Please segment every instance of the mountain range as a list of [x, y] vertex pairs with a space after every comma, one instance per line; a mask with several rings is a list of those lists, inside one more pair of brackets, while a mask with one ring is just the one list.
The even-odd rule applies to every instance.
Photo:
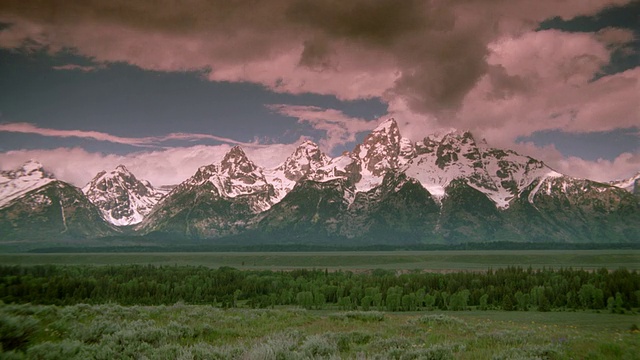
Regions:
[[376, 244], [452, 244], [495, 241], [583, 243], [631, 243], [640, 240], [640, 202], [638, 196], [639, 173], [633, 178], [608, 184], [562, 175], [535, 159], [509, 151], [490, 147], [483, 141], [477, 141], [470, 132], [454, 132], [430, 136], [416, 143], [402, 137], [395, 121], [391, 118], [381, 124], [351, 151], [331, 159], [313, 142], [305, 141], [278, 167], [267, 169], [255, 165], [238, 145], [231, 149], [220, 162], [200, 167], [194, 175], [170, 190], [155, 188], [147, 181], [138, 179], [122, 165], [109, 172], [100, 172], [82, 190], [57, 179], [36, 162], [28, 162], [19, 170], [0, 172], [0, 242], [43, 241], [88, 241], [120, 237], [177, 243], [320, 244], [353, 246]]

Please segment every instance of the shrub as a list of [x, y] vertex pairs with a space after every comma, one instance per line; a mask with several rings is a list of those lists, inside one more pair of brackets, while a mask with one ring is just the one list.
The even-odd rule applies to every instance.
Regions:
[[360, 345], [364, 345], [369, 343], [372, 338], [372, 334], [357, 332], [341, 333], [335, 333], [328, 335], [336, 342], [339, 352], [346, 352], [350, 350], [352, 344]]
[[295, 351], [301, 336], [298, 332], [290, 332], [288, 333], [281, 333], [274, 336], [262, 339], [258, 345], [253, 347], [246, 351], [242, 358], [245, 359], [280, 360], [295, 360], [300, 358], [300, 354]]
[[426, 324], [431, 326], [438, 325], [444, 325], [449, 327], [454, 326], [467, 326], [467, 323], [461, 319], [442, 314], [435, 314], [433, 315], [427, 315], [419, 317], [419, 318], [415, 320], [419, 323]]
[[81, 342], [73, 340], [64, 340], [60, 342], [44, 342], [31, 347], [26, 351], [28, 359], [47, 360], [62, 360], [85, 359], [87, 355], [82, 353], [83, 349], [83, 345]]
[[442, 345], [438, 344], [425, 349], [410, 350], [405, 353], [401, 354], [400, 359], [405, 360], [411, 360], [415, 359], [424, 360], [448, 360], [454, 358], [454, 348], [445, 344], [446, 345]]
[[348, 319], [361, 321], [366, 322], [378, 322], [383, 321], [385, 317], [384, 313], [376, 311], [347, 311], [349, 312], [344, 312], [337, 314], [332, 315], [332, 319]]
[[12, 316], [4, 314], [0, 314], [0, 344], [2, 344], [3, 351], [17, 350], [21, 350], [26, 348], [38, 326], [39, 322], [31, 317], [23, 316]]
[[506, 350], [501, 353], [494, 356], [493, 360], [521, 360], [540, 359], [555, 359], [559, 358], [559, 354], [557, 348], [551, 345], [539, 345], [541, 346], [516, 347]]
[[526, 343], [534, 336], [534, 333], [530, 331], [510, 330], [501, 330], [488, 333], [484, 333], [478, 334], [478, 339], [487, 341], [490, 344], [496, 344], [512, 346], [519, 346]]
[[329, 359], [337, 357], [338, 352], [338, 348], [335, 342], [328, 339], [325, 336], [315, 335], [306, 339], [304, 343], [302, 344], [301, 349], [304, 354], [310, 358], [315, 359]]

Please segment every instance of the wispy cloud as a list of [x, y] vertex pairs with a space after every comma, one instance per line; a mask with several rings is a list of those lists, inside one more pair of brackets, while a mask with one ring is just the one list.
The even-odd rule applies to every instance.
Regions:
[[87, 66], [75, 64], [64, 64], [66, 65], [54, 66], [53, 67], [54, 70], [68, 71], [72, 71], [91, 72], [99, 70], [104, 69], [107, 67], [103, 65], [89, 65]]
[[336, 148], [356, 141], [356, 134], [362, 132], [369, 131], [373, 129], [378, 125], [378, 121], [372, 121], [360, 118], [348, 116], [341, 111], [336, 109], [328, 109], [315, 106], [288, 105], [286, 104], [271, 104], [266, 107], [279, 114], [298, 119], [298, 123], [306, 123], [310, 125], [315, 129], [325, 131], [326, 135], [319, 144], [326, 152], [330, 153]]
[[257, 143], [249, 143], [237, 141], [233, 139], [218, 136], [209, 134], [189, 133], [171, 133], [165, 136], [151, 137], [125, 137], [117, 136], [102, 132], [95, 131], [75, 130], [62, 130], [39, 127], [29, 123], [22, 122], [20, 123], [8, 123], [0, 124], [0, 132], [8, 132], [28, 134], [34, 134], [48, 137], [69, 138], [73, 137], [82, 138], [140, 147], [161, 147], [164, 142], [172, 140], [192, 141], [205, 140], [212, 140], [228, 144], [239, 145], [250, 147], [262, 147]]
[[[219, 145], [200, 145], [152, 150], [145, 150], [124, 155], [108, 154], [87, 151], [81, 148], [60, 148], [49, 150], [36, 149], [32, 150], [18, 150], [6, 152], [0, 152], [0, 170], [9, 170], [17, 168], [26, 161], [30, 159], [36, 159], [42, 163], [47, 171], [52, 172], [57, 178], [81, 187], [88, 183], [98, 172], [104, 170], [109, 171], [121, 163], [128, 167], [138, 178], [148, 180], [155, 185], [178, 184], [193, 175], [200, 166], [219, 162], [232, 147], [228, 143]], [[244, 148], [247, 155], [256, 165], [269, 168], [277, 166], [293, 153], [298, 143], [290, 144], [272, 144], [264, 146]]]

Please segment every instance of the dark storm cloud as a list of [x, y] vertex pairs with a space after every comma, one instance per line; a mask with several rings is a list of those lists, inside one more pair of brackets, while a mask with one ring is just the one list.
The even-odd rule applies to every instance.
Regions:
[[304, 49], [300, 57], [299, 65], [318, 71], [334, 68], [336, 64], [332, 62], [331, 57], [335, 52], [331, 47], [330, 43], [326, 39], [321, 37], [320, 37], [304, 41]]
[[[334, 95], [338, 101], [378, 98], [401, 125], [404, 136], [417, 140], [435, 131], [453, 127], [477, 131], [495, 145], [509, 147], [515, 138], [550, 129], [568, 132], [601, 132], [619, 128], [638, 128], [640, 77], [637, 53], [637, 30], [631, 32], [626, 20], [605, 14], [637, 14], [638, 0], [627, 6], [628, 0], [326, 0], [0, 0], [0, 48], [75, 52], [89, 64], [57, 64], [54, 69], [89, 73], [97, 67], [109, 71], [109, 63], [124, 62], [142, 69], [167, 72], [196, 71], [209, 81], [259, 84], [271, 91], [281, 93]], [[321, 141], [328, 148], [354, 141], [355, 135], [374, 126], [370, 118], [354, 114], [347, 116], [323, 103], [299, 105], [281, 104], [272, 110], [327, 134]], [[111, 134], [31, 127], [26, 124], [6, 124], [5, 131], [103, 140], [117, 143], [140, 142], [139, 138], [107, 137]], [[156, 168], [168, 155], [161, 152], [143, 161], [155, 169], [152, 173], [163, 174], [183, 166], [185, 157], [199, 164], [192, 150], [175, 150], [167, 168]], [[56, 163], [82, 168], [69, 161], [70, 156], [94, 171], [99, 162], [122, 163], [121, 159], [97, 159], [92, 154], [75, 154], [59, 151]], [[614, 169], [637, 169], [638, 155], [625, 153], [606, 165], [581, 164], [581, 168], [600, 169], [611, 175]], [[258, 152], [252, 155], [272, 159], [274, 154], [289, 155], [293, 147], [285, 145], [286, 151]], [[557, 169], [567, 169], [578, 162], [571, 158], [566, 163], [551, 161]], [[251, 95], [241, 94], [238, 101], [252, 103]], [[181, 175], [166, 180], [172, 181], [194, 170], [182, 168]], [[585, 21], [596, 21], [599, 25], [585, 29]], [[42, 154], [24, 153], [24, 158], [46, 156]], [[15, 152], [4, 158], [19, 160]], [[525, 152], [536, 155], [536, 147]], [[172, 134], [193, 137], [199, 134]], [[154, 144], [163, 139], [150, 138]]]
[[365, 0], [343, 1], [339, 0], [331, 1], [315, 1], [293, 0], [287, 10], [286, 18], [289, 22], [314, 29], [334, 38], [341, 38], [385, 46], [391, 45], [399, 38], [426, 28], [425, 17], [429, 11], [426, 2], [413, 0], [401, 1], [389, 0], [373, 1]]
[[[103, 61], [126, 61], [141, 67], [167, 71], [197, 68], [212, 68], [212, 80], [258, 82], [276, 91], [332, 93], [347, 99], [381, 96], [387, 101], [403, 98], [414, 112], [435, 114], [458, 109], [465, 97], [484, 75], [492, 72], [497, 95], [518, 90], [521, 86], [504, 76], [496, 78], [496, 70], [487, 65], [488, 44], [504, 35], [517, 35], [537, 27], [540, 21], [552, 17], [570, 18], [577, 15], [591, 15], [610, 4], [627, 2], [622, 0], [596, 2], [544, 0], [533, 2], [527, 0], [451, 1], [339, 0], [317, 1], [293, 0], [258, 1], [194, 0], [187, 1], [161, 0], [5, 0], [0, 3], [0, 22], [21, 23], [26, 37], [38, 35], [37, 42], [54, 48], [75, 47], [77, 51]], [[320, 84], [325, 79], [304, 73], [305, 69], [312, 72], [331, 72], [338, 77], [342, 76], [344, 83]], [[386, 83], [374, 76], [387, 72], [392, 80]], [[280, 62], [270, 67], [264, 64], [280, 56]], [[380, 88], [366, 91], [370, 83], [379, 83]], [[288, 62], [285, 55], [298, 57]], [[369, 83], [356, 83], [365, 77]]]

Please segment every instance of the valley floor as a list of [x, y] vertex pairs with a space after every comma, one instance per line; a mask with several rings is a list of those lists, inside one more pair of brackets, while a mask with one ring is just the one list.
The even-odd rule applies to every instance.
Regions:
[[74, 305], [61, 307], [49, 305], [0, 305], [0, 339], [2, 343], [0, 358], [5, 359], [314, 359], [638, 359], [640, 349], [639, 316], [588, 312], [553, 312], [547, 313], [525, 312], [483, 311], [389, 313], [373, 311], [310, 311], [294, 308], [224, 310], [204, 305], [186, 305], [179, 303], [171, 306]]
[[316, 269], [365, 271], [375, 269], [399, 270], [454, 271], [485, 271], [490, 268], [496, 269], [515, 266], [535, 269], [568, 267], [590, 269], [606, 268], [612, 270], [623, 268], [630, 270], [640, 270], [640, 250], [619, 249], [615, 250], [509, 250], [401, 251], [359, 251], [303, 252], [176, 252], [94, 253], [0, 253], [0, 265], [22, 265], [26, 266], [51, 264], [64, 265], [119, 265], [130, 264], [164, 266], [183, 265], [215, 268], [226, 266], [244, 270], [267, 270]]

